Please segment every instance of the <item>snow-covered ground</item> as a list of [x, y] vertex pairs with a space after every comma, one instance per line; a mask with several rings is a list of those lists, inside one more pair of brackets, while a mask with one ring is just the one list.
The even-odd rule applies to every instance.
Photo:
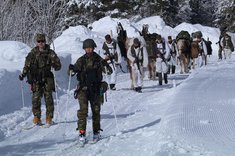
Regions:
[[[219, 33], [218, 29], [184, 23], [173, 29], [166, 25], [158, 16], [144, 19], [136, 23], [132, 23], [126, 19], [113, 19], [108, 16], [90, 25], [93, 27], [92, 31], [83, 26], [79, 26], [70, 28], [54, 41], [56, 51], [60, 57], [63, 65], [62, 71], [56, 73], [58, 84], [59, 99], [55, 111], [55, 120], [56, 124], [47, 129], [45, 128], [37, 127], [27, 130], [23, 129], [32, 125], [31, 98], [31, 94], [26, 83], [19, 83], [18, 76], [23, 66], [24, 59], [30, 48], [23, 44], [18, 42], [0, 42], [0, 139], [0, 155], [7, 156], [20, 155], [58, 155], [71, 156], [75, 155], [104, 156], [180, 156], [235, 156], [235, 114], [234, 116], [235, 104], [234, 84], [235, 76], [235, 57], [233, 53], [231, 60], [217, 61], [217, 55], [218, 47], [214, 43], [218, 41]], [[159, 86], [157, 81], [149, 81], [146, 74], [144, 82], [143, 93], [137, 93], [129, 89], [130, 85], [129, 74], [120, 72], [118, 76], [117, 91], [108, 91], [107, 96], [107, 100], [102, 107], [102, 118], [101, 123], [103, 131], [102, 136], [104, 138], [94, 145], [88, 144], [83, 148], [77, 147], [78, 132], [75, 130], [77, 125], [77, 119], [76, 115], [79, 108], [78, 102], [73, 97], [73, 89], [67, 92], [68, 84], [68, 77], [66, 71], [69, 63], [74, 63], [78, 57], [84, 53], [82, 49], [82, 41], [88, 38], [93, 38], [96, 42], [98, 46], [96, 51], [100, 53], [105, 34], [112, 32], [114, 37], [116, 37], [116, 26], [117, 22], [121, 22], [127, 31], [128, 36], [134, 37], [138, 35], [137, 29], [140, 31], [142, 24], [149, 24], [149, 31], [159, 33], [166, 37], [169, 35], [176, 36], [179, 31], [184, 30], [191, 32], [201, 30], [205, 38], [209, 37], [213, 44], [213, 55], [209, 57], [208, 65], [204, 67], [192, 70], [190, 74], [179, 74], [179, 66], [177, 69], [177, 73], [173, 75], [169, 75], [169, 84], [161, 86]], [[90, 137], [92, 129], [91, 124], [91, 114], [89, 114], [88, 121], [88, 137]], [[43, 103], [42, 119], [45, 123], [45, 107]], [[25, 107], [23, 107], [21, 89], [24, 91]], [[74, 88], [76, 83], [75, 77], [70, 88]], [[116, 111], [117, 122], [115, 121], [115, 113]]]

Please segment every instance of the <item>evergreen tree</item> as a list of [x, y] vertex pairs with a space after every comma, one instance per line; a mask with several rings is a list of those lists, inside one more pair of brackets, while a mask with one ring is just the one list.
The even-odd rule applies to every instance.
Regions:
[[223, 32], [225, 28], [227, 32], [228, 31], [235, 32], [235, 14], [234, 16], [235, 8], [235, 4], [234, 0], [228, 0], [220, 1], [218, 0], [215, 9], [215, 16], [214, 21], [213, 21], [215, 26], [220, 28]]
[[163, 18], [165, 22], [169, 24], [169, 25], [173, 27], [179, 24], [179, 18], [178, 16], [174, 16], [178, 14], [179, 8], [178, 10], [179, 6], [178, 1], [176, 0], [168, 0], [170, 1], [165, 1], [164, 5], [164, 9]]
[[178, 13], [176, 14], [178, 21], [178, 23], [186, 22], [189, 23], [191, 22], [191, 16], [192, 12], [191, 12], [192, 10], [189, 3], [189, 0], [179, 0], [178, 4], [179, 2]]

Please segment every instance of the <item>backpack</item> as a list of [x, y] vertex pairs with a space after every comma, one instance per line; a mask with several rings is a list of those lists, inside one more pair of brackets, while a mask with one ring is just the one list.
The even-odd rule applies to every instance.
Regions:
[[202, 38], [202, 36], [203, 36], [201, 31], [196, 31], [198, 32], [193, 33], [195, 38]]
[[[80, 59], [81, 59], [81, 63], [82, 65], [81, 70], [77, 75], [77, 80], [82, 84], [80, 85], [89, 86], [96, 84], [99, 84], [102, 80], [103, 79], [102, 72], [102, 65], [101, 60], [99, 55], [94, 52], [92, 58], [88, 59], [87, 54], [83, 55]], [[87, 69], [87, 65], [89, 64], [92, 63], [92, 68]]]
[[203, 39], [203, 40], [205, 43], [207, 50], [207, 55], [212, 55], [212, 47], [211, 46], [212, 42], [211, 41], [207, 41]]
[[179, 39], [183, 39], [190, 40], [190, 34], [186, 31], [182, 31], [177, 35], [176, 39], [178, 42]]

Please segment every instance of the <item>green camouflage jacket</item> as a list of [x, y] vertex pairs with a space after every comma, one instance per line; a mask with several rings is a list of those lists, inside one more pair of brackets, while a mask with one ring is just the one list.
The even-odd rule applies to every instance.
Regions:
[[77, 78], [81, 86], [88, 86], [101, 83], [102, 79], [103, 79], [102, 74], [102, 72], [106, 73], [105, 68], [106, 67], [110, 75], [111, 72], [112, 74], [112, 69], [104, 59], [97, 54], [97, 53], [94, 52], [90, 55], [86, 54], [79, 58], [74, 65], [74, 69], [73, 70], [76, 74], [77, 72]]
[[27, 56], [25, 62], [25, 63], [22, 74], [26, 76], [27, 76], [28, 80], [27, 80], [29, 84], [33, 84], [34, 83], [38, 84], [39, 83], [49, 83], [46, 81], [50, 81], [54, 79], [52, 71], [51, 73], [51, 68], [54, 68], [56, 71], [61, 69], [61, 64], [60, 60], [57, 55], [54, 51], [50, 49], [49, 45], [46, 44], [44, 51], [40, 52], [38, 48], [39, 47], [34, 47], [31, 51]]

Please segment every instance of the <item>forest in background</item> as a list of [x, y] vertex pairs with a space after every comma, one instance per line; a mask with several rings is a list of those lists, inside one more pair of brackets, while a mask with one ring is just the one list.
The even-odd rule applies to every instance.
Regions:
[[89, 24], [103, 17], [108, 16], [115, 18], [127, 18], [136, 22], [137, 21], [150, 16], [155, 16], [157, 15], [162, 17], [167, 25], [173, 27], [183, 22], [195, 24], [201, 24], [207, 26], [215, 27], [226, 30], [231, 32], [235, 32], [235, 0], [155, 0], [42, 0], [44, 1], [36, 0], [0, 0], [0, 40], [9, 40], [20, 41], [29, 45], [34, 46], [34, 37], [36, 33], [43, 33], [47, 34], [49, 44], [65, 30], [70, 26], [83, 25], [87, 26]]

